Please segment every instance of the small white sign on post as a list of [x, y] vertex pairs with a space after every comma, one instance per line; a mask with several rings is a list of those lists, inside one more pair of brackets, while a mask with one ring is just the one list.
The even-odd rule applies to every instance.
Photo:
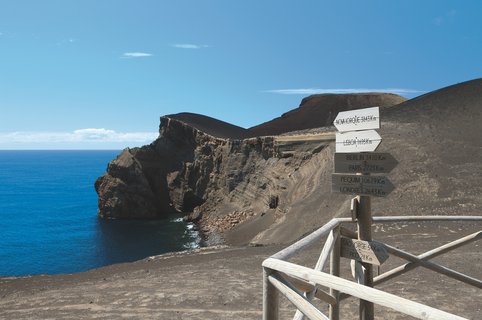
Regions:
[[379, 242], [375, 241], [365, 241], [354, 239], [350, 239], [345, 237], [341, 237], [341, 250], [340, 255], [343, 257], [356, 260], [362, 262], [369, 263], [375, 265], [381, 265], [388, 259], [389, 255], [383, 244]]
[[379, 107], [370, 107], [372, 108], [367, 108], [348, 111], [340, 112], [335, 119], [333, 124], [339, 132], [356, 131], [361, 130], [380, 129]]
[[371, 152], [375, 151], [378, 146], [381, 142], [381, 138], [379, 134], [374, 130], [367, 130], [363, 131], [352, 131], [344, 133], [336, 132], [336, 152], [340, 153], [363, 152]]

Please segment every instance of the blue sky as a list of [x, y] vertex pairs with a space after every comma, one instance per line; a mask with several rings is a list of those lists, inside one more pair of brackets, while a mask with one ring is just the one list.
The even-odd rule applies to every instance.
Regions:
[[392, 91], [410, 98], [441, 87], [480, 77], [482, 68], [482, 1], [231, 1], [150, 1], [64, 0], [52, 1], [0, 0], [0, 149], [107, 149], [141, 145], [156, 138], [160, 115], [186, 111], [205, 114], [244, 127], [249, 127], [271, 119], [297, 106], [304, 96], [318, 92], [355, 92], [367, 90]]

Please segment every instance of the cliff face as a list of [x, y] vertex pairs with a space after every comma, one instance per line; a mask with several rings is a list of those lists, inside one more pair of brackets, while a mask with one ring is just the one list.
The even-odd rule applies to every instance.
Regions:
[[[228, 194], [251, 173], [255, 170], [255, 164], [260, 161], [274, 156], [273, 138], [254, 138], [241, 140], [217, 138], [179, 120], [176, 118], [186, 118], [174, 115], [161, 117], [160, 132], [159, 138], [149, 145], [140, 148], [126, 149], [114, 160], [109, 163], [106, 173], [96, 181], [95, 187], [99, 197], [99, 216], [103, 218], [127, 218], [144, 219], [159, 218], [171, 213], [190, 213], [213, 195], [220, 197]], [[244, 133], [226, 123], [225, 134], [233, 133], [236, 137]], [[203, 119], [203, 116], [190, 115], [191, 120]]]

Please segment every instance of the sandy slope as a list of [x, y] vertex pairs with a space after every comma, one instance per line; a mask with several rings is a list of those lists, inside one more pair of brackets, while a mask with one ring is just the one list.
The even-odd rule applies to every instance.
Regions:
[[377, 93], [362, 93], [358, 94], [317, 94], [309, 96], [303, 99], [299, 107], [283, 114], [282, 116], [248, 129], [256, 135], [276, 135], [296, 130], [301, 130], [326, 126], [330, 126], [338, 113], [337, 112], [355, 109], [362, 107], [372, 107], [376, 106], [383, 107], [387, 107], [395, 105], [405, 101], [405, 98], [395, 94]]
[[[373, 213], [379, 215], [482, 215], [482, 148], [482, 79], [477, 79], [433, 92], [390, 108], [383, 108], [381, 114], [381, 128], [379, 132], [383, 140], [377, 151], [391, 153], [400, 163], [388, 176], [395, 186], [395, 190], [386, 198], [373, 198]], [[266, 230], [252, 240], [259, 243], [278, 243], [289, 242], [323, 224], [334, 216], [349, 216], [348, 207], [351, 196], [331, 192], [331, 177], [333, 166], [334, 143], [330, 143], [327, 147], [303, 161], [298, 168], [286, 164], [299, 161], [296, 154], [291, 158], [277, 160], [258, 174], [277, 177], [276, 183], [279, 188], [280, 205], [277, 209], [279, 218]]]

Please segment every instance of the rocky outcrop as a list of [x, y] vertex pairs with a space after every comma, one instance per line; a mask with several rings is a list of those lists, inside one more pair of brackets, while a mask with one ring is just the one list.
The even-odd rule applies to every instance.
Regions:
[[[153, 149], [151, 145], [140, 148], [132, 149], [127, 148], [114, 160], [109, 163], [106, 173], [95, 181], [95, 188], [98, 194], [98, 213], [101, 218], [156, 218], [162, 210], [163, 199], [159, 197], [159, 193], [152, 188], [153, 183], [151, 181], [156, 179], [150, 175], [145, 165], [145, 159], [150, 159], [150, 163], [160, 162], [160, 158]], [[163, 209], [169, 209], [165, 205]]]
[[[203, 116], [182, 114], [161, 117], [160, 132], [159, 138], [149, 145], [140, 148], [126, 149], [114, 160], [109, 163], [106, 173], [96, 181], [95, 186], [98, 196], [99, 216], [103, 218], [127, 218], [144, 219], [159, 218], [172, 213], [189, 213], [202, 204], [210, 197], [221, 197], [228, 194], [254, 170], [256, 161], [274, 157], [273, 139], [268, 137], [264, 138], [253, 138], [241, 140], [215, 137], [197, 128], [192, 124], [181, 121], [188, 119], [197, 124], [210, 120]], [[246, 130], [216, 120], [213, 130], [222, 136], [244, 137], [249, 135]]]

